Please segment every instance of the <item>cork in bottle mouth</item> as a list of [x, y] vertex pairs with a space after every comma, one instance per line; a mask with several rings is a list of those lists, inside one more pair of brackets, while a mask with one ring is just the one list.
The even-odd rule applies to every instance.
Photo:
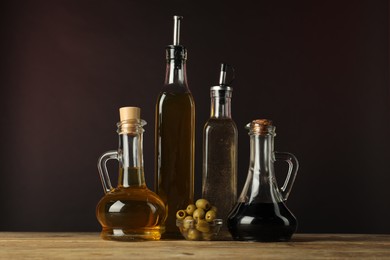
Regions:
[[275, 135], [275, 128], [273, 125], [272, 121], [268, 119], [256, 119], [246, 125], [246, 129], [249, 129], [249, 134], [264, 135]]
[[119, 109], [120, 117], [120, 121], [125, 121], [135, 119], [140, 119], [140, 108], [138, 107], [122, 107]]
[[141, 119], [140, 115], [142, 110], [138, 107], [121, 107], [119, 110], [120, 118], [120, 122], [117, 124], [118, 128], [118, 133], [121, 134], [136, 134], [140, 132], [144, 132], [142, 127], [147, 124], [146, 123], [145, 121]]

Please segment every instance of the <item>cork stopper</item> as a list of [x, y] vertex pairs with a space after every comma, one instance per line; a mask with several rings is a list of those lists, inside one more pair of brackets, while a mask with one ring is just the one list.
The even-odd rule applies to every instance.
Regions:
[[117, 123], [118, 129], [118, 133], [121, 134], [139, 134], [143, 132], [143, 126], [146, 125], [146, 122], [140, 118], [140, 114], [141, 110], [139, 107], [123, 107], [119, 109], [120, 117], [120, 122]]
[[249, 129], [249, 133], [251, 134], [264, 135], [270, 134], [274, 135], [276, 133], [274, 132], [275, 128], [271, 120], [267, 119], [256, 119], [246, 125], [246, 128]]
[[140, 108], [136, 107], [123, 107], [119, 109], [120, 117], [120, 121], [135, 120], [133, 119], [138, 120], [140, 119]]

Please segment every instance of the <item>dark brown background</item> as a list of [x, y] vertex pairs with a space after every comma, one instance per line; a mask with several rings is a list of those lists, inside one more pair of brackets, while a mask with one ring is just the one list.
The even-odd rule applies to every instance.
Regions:
[[[390, 233], [390, 125], [389, 54], [389, 1], [136, 1], [124, 0], [102, 1], [8, 1], [1, 2], [1, 91], [0, 104], [1, 126], [1, 147], [0, 230], [21, 231], [98, 231], [100, 227], [95, 217], [95, 207], [103, 192], [96, 168], [97, 157], [103, 152], [117, 147], [116, 123], [118, 119], [118, 108], [127, 105], [141, 106], [143, 118], [147, 121], [144, 143], [144, 154], [147, 183], [153, 189], [154, 104], [164, 81], [165, 67], [164, 47], [172, 42], [172, 15], [183, 15], [182, 42], [189, 49], [188, 68], [189, 85], [195, 98], [197, 115], [196, 166], [196, 197], [200, 194], [202, 126], [209, 116], [209, 87], [217, 82], [220, 61], [226, 61], [236, 66], [232, 112], [239, 129], [239, 192], [246, 176], [249, 159], [249, 140], [244, 125], [255, 118], [272, 118], [277, 127], [276, 150], [293, 152], [300, 161], [300, 171], [287, 205], [299, 219], [299, 232], [384, 233]], [[281, 184], [284, 177], [281, 173], [278, 177]], [[112, 176], [116, 178], [114, 162]]]

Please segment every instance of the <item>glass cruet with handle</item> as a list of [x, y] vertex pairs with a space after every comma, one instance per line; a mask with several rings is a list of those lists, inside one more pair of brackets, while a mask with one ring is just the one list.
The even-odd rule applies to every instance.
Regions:
[[[250, 142], [250, 161], [248, 173], [246, 181], [240, 196], [236, 205], [230, 213], [228, 220], [228, 227], [234, 240], [257, 241], [289, 241], [297, 228], [297, 221], [295, 217], [287, 207], [285, 203], [288, 197], [295, 179], [298, 169], [298, 162], [296, 158], [293, 154], [285, 152], [275, 152], [274, 147], [275, 125], [274, 127], [271, 120], [263, 119], [253, 121], [246, 126], [249, 130]], [[283, 186], [279, 188], [275, 178], [274, 165], [276, 161], [284, 161], [288, 163], [289, 169]]]

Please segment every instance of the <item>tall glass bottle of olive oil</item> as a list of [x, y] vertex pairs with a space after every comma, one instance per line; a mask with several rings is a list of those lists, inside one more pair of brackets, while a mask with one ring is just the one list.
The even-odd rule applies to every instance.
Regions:
[[176, 226], [176, 219], [175, 215], [177, 211], [187, 207], [187, 205], [193, 203], [194, 189], [194, 155], [195, 123], [195, 106], [193, 97], [188, 87], [186, 72], [186, 62], [187, 52], [185, 47], [179, 43], [180, 35], [180, 22], [183, 18], [179, 16], [174, 16], [174, 36], [173, 44], [166, 47], [166, 74], [164, 86], [158, 97], [156, 105], [155, 148], [155, 191], [162, 199], [167, 207], [168, 215], [165, 224], [165, 233], [162, 238], [181, 238], [181, 234]]

